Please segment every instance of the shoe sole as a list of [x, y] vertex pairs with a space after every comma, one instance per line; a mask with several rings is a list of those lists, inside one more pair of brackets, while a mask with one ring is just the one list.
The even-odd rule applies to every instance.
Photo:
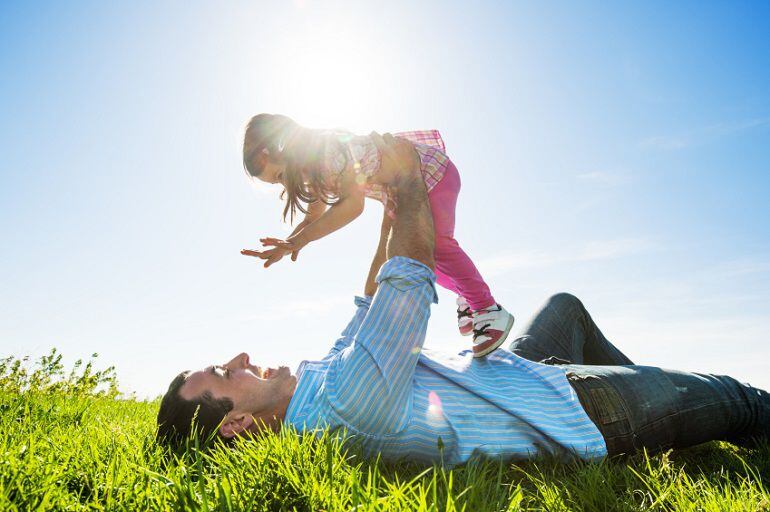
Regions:
[[478, 358], [483, 357], [487, 355], [493, 351], [497, 349], [504, 343], [508, 336], [511, 330], [515, 320], [514, 316], [511, 313], [510, 318], [502, 335], [497, 341], [497, 342], [493, 344], [481, 351], [473, 353], [474, 358]]

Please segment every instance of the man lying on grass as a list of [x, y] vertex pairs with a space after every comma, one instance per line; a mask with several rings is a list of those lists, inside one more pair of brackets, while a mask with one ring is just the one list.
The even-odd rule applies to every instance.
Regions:
[[711, 440], [727, 440], [745, 446], [770, 434], [770, 395], [728, 377], [687, 373], [635, 365], [604, 337], [578, 299], [565, 293], [552, 297], [521, 336], [510, 344], [510, 351], [498, 349], [484, 359], [474, 359], [469, 351], [454, 356], [422, 349], [431, 305], [435, 301], [432, 221], [423, 185], [407, 146], [388, 136], [375, 138], [384, 158], [394, 158], [407, 171], [398, 187], [398, 210], [387, 245], [387, 260], [376, 279], [367, 281], [365, 297], [357, 297], [355, 316], [323, 360], [302, 362], [295, 376], [285, 367], [263, 369], [251, 363], [247, 354], [240, 354], [227, 363], [177, 375], [163, 398], [158, 416], [158, 440], [172, 444], [189, 436], [194, 415], [201, 433], [231, 438], [251, 432], [291, 425], [301, 432], [322, 428], [346, 430], [369, 455], [381, 454], [383, 458], [455, 464], [467, 461], [473, 454], [522, 459], [544, 454], [588, 459], [645, 449], [654, 450], [689, 446]]

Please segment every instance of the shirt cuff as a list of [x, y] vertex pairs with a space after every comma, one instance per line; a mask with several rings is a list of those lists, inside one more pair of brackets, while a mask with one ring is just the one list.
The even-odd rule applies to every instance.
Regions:
[[432, 302], [437, 304], [438, 300], [435, 288], [435, 283], [436, 277], [434, 271], [424, 264], [416, 260], [407, 257], [397, 256], [388, 260], [381, 268], [376, 279], [378, 284], [386, 281], [395, 288], [401, 291], [407, 291], [420, 285], [426, 284], [431, 287], [433, 294]]
[[363, 307], [370, 308], [373, 297], [369, 295], [364, 295], [366, 296], [355, 296], [354, 298], [354, 302], [355, 306], [359, 307]]

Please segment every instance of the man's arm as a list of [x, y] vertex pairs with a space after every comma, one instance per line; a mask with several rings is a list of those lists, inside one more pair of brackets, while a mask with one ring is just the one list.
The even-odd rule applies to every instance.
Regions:
[[386, 143], [379, 137], [378, 144], [385, 158], [393, 158], [404, 162], [407, 171], [397, 184], [397, 212], [386, 248], [387, 261], [377, 276], [378, 289], [351, 345], [338, 353], [331, 362], [325, 385], [329, 402], [336, 414], [357, 431], [377, 434], [396, 432], [405, 427], [411, 406], [412, 382], [416, 365], [424, 342], [431, 305], [436, 299], [433, 266], [433, 226], [424, 183], [412, 156], [404, 152], [400, 143], [391, 138]]
[[391, 221], [385, 210], [383, 217], [378, 245], [365, 284], [363, 297], [356, 296], [354, 302], [357, 307], [355, 315], [336, 342], [334, 346], [324, 359], [329, 359], [351, 344], [362, 323], [371, 304], [372, 298], [376, 292], [377, 286], [376, 278], [380, 268], [386, 260], [386, 247], [391, 228]]
[[379, 242], [364, 286], [364, 297], [355, 297], [354, 302], [357, 307], [356, 313], [335, 344], [324, 360], [334, 357], [339, 352], [351, 344], [363, 321], [369, 309], [372, 299], [376, 292], [378, 286], [376, 280], [379, 270], [386, 260], [386, 248], [391, 229], [392, 221], [385, 210], [383, 214], [383, 218], [381, 226]]
[[369, 294], [362, 297], [357, 296], [353, 299], [356, 306], [356, 311], [353, 317], [341, 334], [330, 351], [322, 360], [327, 360], [336, 356], [341, 351], [351, 345], [370, 307], [372, 298]]
[[365, 283], [364, 292], [366, 296], [373, 296], [377, 289], [376, 277], [380, 269], [386, 260], [386, 253], [387, 245], [391, 230], [392, 222], [388, 214], [386, 209], [383, 214], [383, 218], [381, 226], [379, 242]]

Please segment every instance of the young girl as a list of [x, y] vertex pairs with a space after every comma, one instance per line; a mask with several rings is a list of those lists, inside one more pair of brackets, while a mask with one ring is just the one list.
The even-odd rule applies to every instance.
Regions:
[[[283, 115], [259, 114], [251, 119], [246, 128], [243, 150], [244, 167], [249, 178], [283, 185], [282, 197], [286, 200], [282, 216], [292, 221], [299, 210], [306, 215], [286, 241], [270, 238], [261, 239], [263, 245], [273, 247], [263, 251], [241, 251], [246, 255], [263, 258], [266, 268], [290, 252], [293, 260], [307, 243], [319, 239], [348, 224], [363, 212], [365, 196], [378, 199], [385, 205], [381, 242], [370, 273], [370, 279], [384, 262], [385, 244], [389, 231], [389, 220], [399, 212], [390, 186], [397, 169], [389, 169], [370, 136], [357, 136], [341, 130], [310, 130]], [[514, 317], [498, 304], [474, 264], [454, 238], [455, 211], [460, 185], [458, 170], [446, 154], [443, 140], [436, 130], [394, 134], [412, 143], [427, 190], [435, 232], [435, 258], [437, 283], [458, 294], [457, 303], [458, 325], [461, 335], [473, 335], [473, 352], [475, 357], [482, 357], [499, 347], [505, 340], [514, 322]]]

